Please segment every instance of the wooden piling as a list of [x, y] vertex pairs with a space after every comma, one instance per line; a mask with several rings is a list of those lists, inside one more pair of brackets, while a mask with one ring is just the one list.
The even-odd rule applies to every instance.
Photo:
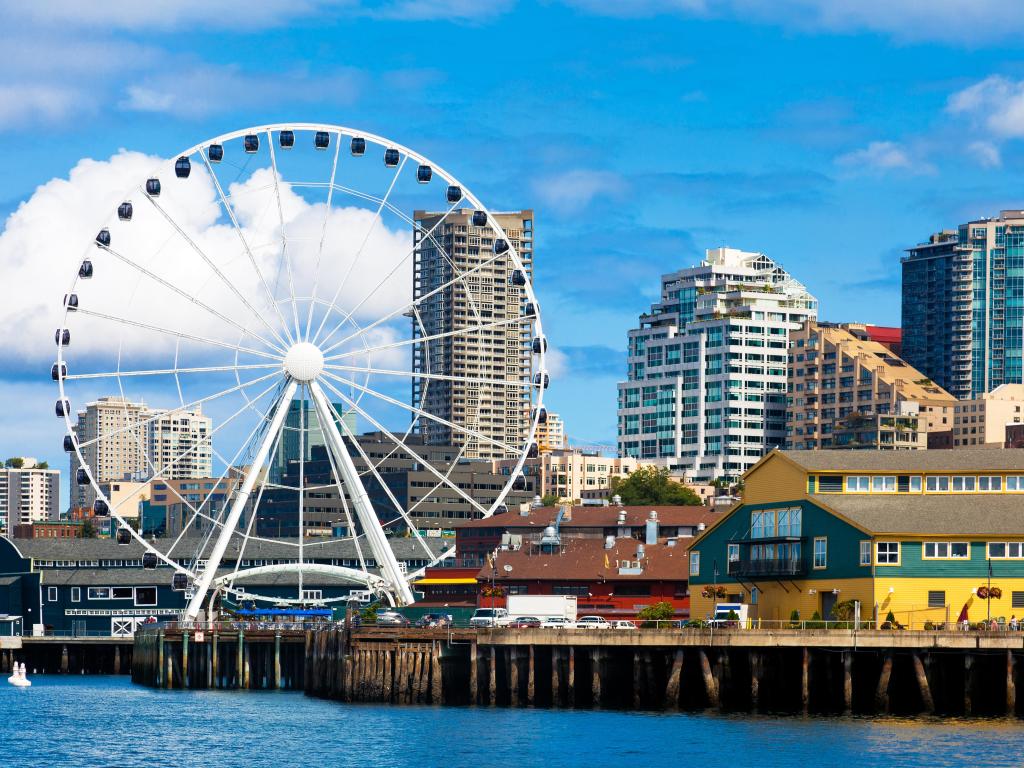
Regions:
[[576, 703], [575, 688], [575, 647], [570, 645], [568, 659], [567, 686], [567, 706], [571, 707], [575, 707]]
[[679, 706], [680, 684], [684, 661], [684, 653], [682, 649], [677, 649], [675, 652], [671, 669], [667, 681], [665, 693], [665, 702], [668, 709], [677, 710]]
[[1012, 717], [1016, 716], [1016, 695], [1015, 672], [1015, 659], [1012, 650], [1008, 649], [1006, 653], [1006, 688], [1005, 711], [1007, 716]]
[[429, 684], [431, 664], [431, 660], [428, 656], [428, 650], [421, 650], [420, 655], [422, 659], [421, 677], [419, 686], [420, 694], [419, 701], [422, 703], [427, 703], [430, 692]]
[[893, 662], [893, 658], [891, 652], [885, 655], [875, 695], [875, 700], [876, 710], [883, 712], [888, 712], [889, 708], [889, 696], [888, 691]]
[[712, 673], [711, 666], [706, 652], [702, 647], [699, 651], [699, 656], [703, 678], [704, 679], [706, 695], [710, 706], [716, 708], [720, 708], [720, 700], [718, 684]]
[[533, 706], [535, 702], [535, 647], [531, 644], [528, 650], [528, 663], [527, 686], [527, 706]]
[[281, 671], [281, 633], [275, 633], [274, 648], [274, 666], [273, 683], [275, 688], [279, 689], [283, 688], [283, 683]]
[[244, 644], [243, 661], [243, 672], [242, 687], [248, 691], [251, 687], [251, 647], [252, 643]]
[[809, 684], [810, 668], [810, 652], [808, 646], [802, 647], [801, 676], [801, 707], [804, 715], [808, 714], [810, 701], [810, 688]]
[[469, 704], [473, 705], [477, 704], [479, 695], [478, 678], [478, 645], [475, 639], [470, 643], [469, 656], [470, 671], [469, 684]]
[[843, 710], [844, 714], [851, 714], [853, 703], [853, 688], [852, 665], [853, 655], [851, 651], [844, 651], [842, 659], [843, 663]]
[[633, 678], [632, 705], [634, 710], [639, 710], [641, 707], [641, 684], [642, 678], [641, 657], [639, 651], [634, 651], [633, 656], [633, 668], [632, 666]]
[[159, 633], [159, 644], [157, 664], [156, 684], [159, 688], [163, 682], [163, 677], [165, 666], [164, 662], [165, 658], [165, 633], [161, 630]]
[[242, 689], [246, 687], [246, 683], [244, 675], [245, 664], [244, 659], [244, 632], [239, 628], [237, 639], [236, 658], [236, 687]]
[[121, 673], [121, 661], [120, 646], [115, 646], [114, 650], [113, 669], [113, 674], [118, 675]]
[[443, 703], [443, 678], [439, 644], [434, 641], [432, 649], [431, 678], [431, 703], [437, 705]]
[[594, 708], [600, 708], [602, 700], [602, 690], [601, 667], [600, 649], [594, 647], [591, 651], [592, 693], [592, 703]]
[[932, 715], [935, 711], [935, 706], [925, 669], [919, 654], [916, 652], [912, 654], [913, 663], [923, 705], [926, 712]]
[[492, 645], [489, 650], [489, 688], [488, 692], [489, 704], [492, 707], [496, 705], [497, 691], [496, 660], [496, 649]]
[[214, 684], [212, 661], [212, 637], [210, 641], [205, 642], [205, 651], [206, 661], [205, 665], [206, 675], [206, 689], [212, 689]]
[[[219, 638], [216, 632], [212, 634], [211, 643], [211, 670], [215, 688], [220, 688], [219, 665]], [[308, 653], [306, 658], [308, 659]]]
[[561, 693], [560, 678], [561, 649], [554, 645], [551, 650], [551, 705], [554, 709], [560, 706], [560, 697]]
[[382, 690], [383, 701], [391, 703], [393, 695], [393, 653], [390, 649], [384, 652], [383, 691]]
[[518, 648], [514, 646], [510, 646], [507, 650], [508, 676], [508, 682], [510, 694], [510, 706], [517, 707], [519, 703], [519, 680], [518, 657]]
[[964, 712], [964, 716], [971, 716], [973, 709], [972, 693], [973, 673], [973, 654], [966, 653], [964, 659]]
[[69, 669], [69, 657], [68, 648], [65, 643], [62, 647], [60, 667], [60, 671], [63, 673], [68, 673]]
[[181, 652], [182, 674], [182, 688], [188, 689], [190, 687], [189, 672], [189, 634], [187, 630], [182, 633]]

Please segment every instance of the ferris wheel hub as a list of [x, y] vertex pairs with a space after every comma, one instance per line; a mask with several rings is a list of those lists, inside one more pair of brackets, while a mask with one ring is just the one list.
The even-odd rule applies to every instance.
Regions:
[[322, 351], [314, 344], [307, 342], [299, 342], [289, 348], [284, 360], [284, 369], [291, 378], [299, 382], [309, 382], [314, 380], [322, 373], [324, 366], [324, 357]]

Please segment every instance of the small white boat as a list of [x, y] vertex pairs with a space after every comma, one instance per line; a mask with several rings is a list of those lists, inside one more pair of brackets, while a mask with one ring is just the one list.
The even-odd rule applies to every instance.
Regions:
[[33, 684], [27, 679], [26, 668], [24, 662], [19, 665], [16, 664], [14, 672], [8, 679], [9, 683], [17, 687], [29, 687]]

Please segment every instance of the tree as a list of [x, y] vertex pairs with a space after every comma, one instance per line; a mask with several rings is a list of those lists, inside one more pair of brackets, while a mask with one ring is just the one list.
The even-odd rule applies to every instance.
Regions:
[[545, 494], [541, 499], [542, 505], [546, 507], [554, 506], [558, 503], [559, 499], [558, 495], [550, 494]]
[[645, 623], [645, 626], [651, 626], [646, 622], [652, 622], [667, 621], [672, 619], [674, 615], [674, 609], [671, 603], [666, 601], [662, 601], [646, 606], [638, 611], [637, 615], [637, 619]]
[[7, 459], [5, 463], [5, 468], [21, 469], [24, 465], [24, 459], [20, 457], [13, 457]]
[[82, 538], [90, 539], [94, 539], [98, 537], [97, 531], [92, 521], [88, 519], [83, 521], [82, 532]]
[[622, 505], [703, 505], [702, 500], [690, 487], [671, 481], [667, 468], [641, 467], [624, 479], [616, 477], [611, 479], [610, 486], [611, 494], [620, 496]]
[[36, 467], [38, 469], [49, 469], [48, 461], [37, 462]]

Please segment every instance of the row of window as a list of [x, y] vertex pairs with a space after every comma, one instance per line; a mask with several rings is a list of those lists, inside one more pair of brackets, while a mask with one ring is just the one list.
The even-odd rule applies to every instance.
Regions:
[[[155, 606], [157, 602], [157, 590], [155, 586], [145, 587], [88, 587], [86, 594], [87, 600], [132, 600], [135, 606]], [[73, 585], [70, 589], [70, 600], [74, 603], [81, 602], [82, 596], [81, 592], [82, 588]], [[50, 585], [47, 589], [47, 602], [58, 602], [58, 587]]]
[[917, 493], [925, 492], [932, 493], [967, 493], [1024, 492], [1024, 475], [931, 475], [927, 476], [911, 475], [809, 475], [807, 483], [808, 493]]

